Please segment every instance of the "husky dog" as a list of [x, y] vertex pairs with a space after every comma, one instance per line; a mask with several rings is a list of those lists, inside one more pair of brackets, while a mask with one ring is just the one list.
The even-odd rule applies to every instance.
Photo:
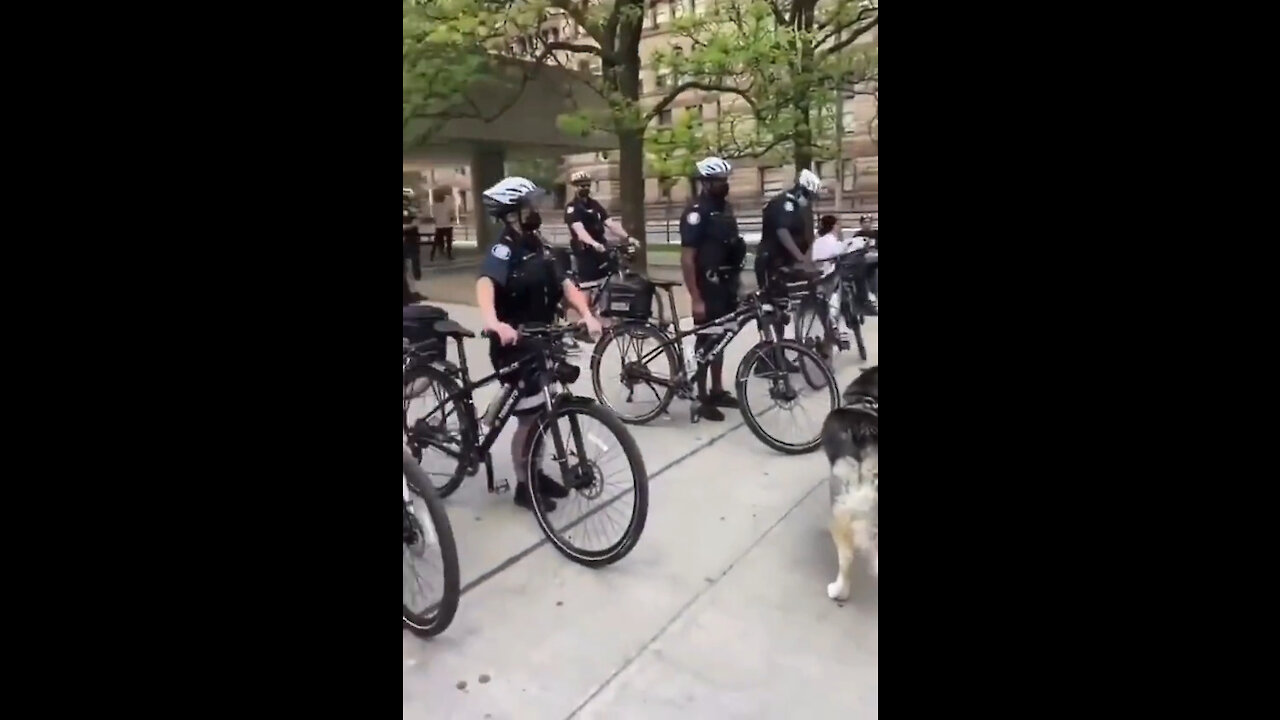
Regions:
[[837, 551], [838, 573], [836, 580], [827, 586], [827, 595], [834, 600], [847, 600], [851, 589], [850, 573], [855, 549], [868, 554], [872, 576], [878, 576], [878, 365], [865, 371], [844, 390], [844, 405], [832, 411], [825, 420], [822, 433], [822, 445], [831, 464], [830, 488], [832, 513], [830, 531]]

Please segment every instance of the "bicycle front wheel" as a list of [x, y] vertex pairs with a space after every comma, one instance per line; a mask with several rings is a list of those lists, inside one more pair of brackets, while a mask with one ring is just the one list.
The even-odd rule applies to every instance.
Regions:
[[555, 501], [556, 509], [551, 511], [541, 493], [532, 493], [533, 510], [541, 529], [558, 551], [576, 563], [589, 567], [601, 567], [617, 562], [633, 549], [644, 528], [648, 505], [648, 477], [639, 448], [624, 424], [608, 409], [586, 398], [567, 397], [560, 399], [552, 410], [541, 417], [535, 430], [529, 458], [529, 478], [544, 473], [569, 490], [569, 496]]
[[[787, 340], [775, 342], [765, 340], [750, 348], [737, 368], [736, 383], [741, 413], [750, 431], [769, 448], [788, 454], [803, 454], [816, 450], [821, 444], [822, 426], [829, 412], [839, 406], [839, 393], [836, 379], [829, 368], [813, 350], [799, 343]], [[792, 362], [820, 369], [823, 381], [817, 389], [801, 388], [788, 372], [786, 366]]]
[[[402, 626], [416, 635], [427, 637], [436, 636], [449, 626], [456, 613], [460, 596], [460, 576], [455, 539], [443, 504], [425, 473], [410, 454], [403, 452], [403, 480], [405, 484], [403, 520]], [[425, 581], [433, 588], [438, 580], [440, 584], [439, 595], [423, 586]]]

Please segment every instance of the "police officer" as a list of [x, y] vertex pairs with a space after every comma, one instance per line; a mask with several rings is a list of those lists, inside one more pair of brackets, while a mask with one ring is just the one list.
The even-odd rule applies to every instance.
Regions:
[[[684, 281], [692, 299], [694, 323], [701, 324], [732, 314], [737, 306], [739, 277], [746, 246], [739, 234], [737, 222], [727, 198], [731, 168], [729, 162], [717, 157], [708, 157], [697, 163], [697, 176], [701, 184], [700, 194], [684, 209], [680, 222], [681, 260]], [[695, 375], [699, 405], [697, 411], [702, 418], [719, 422], [726, 418], [719, 408], [738, 408], [738, 400], [723, 388], [723, 357], [717, 357], [708, 364], [711, 374], [711, 392], [706, 389], [707, 364], [700, 364]], [[707, 353], [718, 341], [722, 328], [711, 328], [709, 333], [699, 333], [695, 341], [695, 350]]]
[[[600, 326], [582, 292], [561, 273], [538, 232], [542, 220], [531, 202], [542, 191], [528, 179], [512, 176], [483, 191], [482, 200], [488, 212], [502, 223], [501, 235], [485, 255], [476, 285], [477, 303], [484, 320], [484, 328], [491, 334], [490, 357], [495, 369], [514, 363], [528, 353], [518, 345], [517, 326], [523, 323], [552, 323], [560, 300], [565, 299], [578, 311], [592, 337], [599, 337]], [[527, 462], [527, 439], [540, 408], [542, 388], [537, 384], [534, 373], [522, 377], [510, 376], [501, 378], [506, 385], [526, 381], [514, 411], [518, 424], [512, 442], [512, 455], [517, 477], [515, 504], [528, 509], [532, 508]], [[553, 511], [556, 504], [549, 499], [567, 497], [567, 489], [540, 471], [533, 484], [544, 497], [544, 507]]]
[[[817, 275], [817, 268], [807, 255], [812, 243], [813, 224], [811, 207], [821, 189], [821, 180], [812, 172], [806, 169], [800, 172], [794, 187], [779, 194], [768, 201], [763, 210], [762, 233], [755, 265], [758, 287], [767, 291], [772, 283], [777, 282], [777, 272], [784, 267], [801, 266], [810, 273]], [[785, 329], [779, 316], [775, 321], [774, 329], [776, 338], [782, 338]], [[757, 363], [757, 374], [766, 373], [769, 369]], [[788, 371], [799, 370], [788, 360], [785, 364]]]
[[575, 188], [575, 195], [566, 206], [564, 223], [571, 231], [570, 244], [577, 267], [576, 271], [579, 283], [588, 283], [602, 278], [605, 273], [605, 242], [606, 231], [621, 241], [630, 242], [630, 238], [618, 220], [610, 216], [603, 206], [590, 196], [592, 177], [584, 171], [572, 173], [571, 183]]

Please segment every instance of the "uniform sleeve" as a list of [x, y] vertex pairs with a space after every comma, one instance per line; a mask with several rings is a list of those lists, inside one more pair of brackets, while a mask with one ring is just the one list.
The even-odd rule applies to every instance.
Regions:
[[696, 248], [700, 245], [702, 226], [702, 218], [698, 208], [694, 206], [685, 210], [681, 218], [679, 227], [682, 247], [691, 248]]
[[495, 243], [485, 255], [480, 268], [478, 277], [489, 277], [497, 286], [504, 286], [508, 279], [509, 275], [511, 256], [511, 247], [500, 241]]
[[565, 226], [570, 228], [574, 222], [580, 221], [580, 218], [576, 217], [577, 213], [576, 212], [574, 203], [571, 203], [566, 206], [564, 217], [564, 222]]

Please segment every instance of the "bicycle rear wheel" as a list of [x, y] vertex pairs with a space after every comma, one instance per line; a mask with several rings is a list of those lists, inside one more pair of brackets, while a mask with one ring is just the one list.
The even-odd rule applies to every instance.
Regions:
[[[777, 342], [763, 340], [747, 351], [737, 370], [736, 381], [741, 414], [752, 433], [768, 447], [787, 454], [803, 454], [816, 450], [821, 444], [822, 425], [830, 411], [839, 407], [839, 393], [835, 377], [814, 351], [798, 343], [788, 340]], [[822, 370], [822, 387], [812, 390], [800, 389], [783, 366], [792, 357], [803, 368], [807, 363]], [[781, 426], [789, 419], [794, 426], [804, 419], [811, 429], [800, 431], [795, 438], [780, 437]], [[749, 393], [748, 382], [759, 381], [766, 393]]]
[[[655, 350], [672, 339], [665, 332], [648, 323], [631, 321], [611, 327], [596, 344], [590, 362], [593, 393], [598, 401], [610, 409], [624, 423], [645, 424], [659, 416], [670, 404], [676, 391], [674, 384], [679, 376], [680, 360], [674, 344]], [[652, 355], [646, 363], [641, 359], [647, 355]], [[606, 382], [611, 390], [605, 391]]]
[[[812, 304], [806, 302], [804, 306], [797, 311], [795, 322], [796, 340], [811, 350], [822, 362], [818, 365], [826, 365], [830, 370], [830, 361], [823, 358], [819, 349], [827, 337], [827, 327], [823, 320], [824, 314]], [[821, 389], [826, 382], [822, 367], [815, 366], [809, 356], [800, 356], [797, 360], [802, 375], [810, 388], [816, 390]]]
[[425, 474], [426, 479], [443, 500], [457, 490], [470, 468], [469, 462], [476, 439], [474, 410], [467, 399], [461, 398], [445, 403], [459, 392], [458, 384], [444, 371], [428, 364], [405, 372], [402, 403], [402, 429], [406, 443]]
[[[456, 613], [460, 597], [460, 576], [455, 539], [442, 501], [434, 490], [426, 475], [408, 452], [403, 452], [403, 480], [407, 490], [404, 494], [403, 532], [404, 536], [402, 599], [402, 627], [419, 636], [430, 637], [440, 633], [449, 626]], [[419, 566], [427, 565], [429, 580], [441, 579], [442, 585], [439, 600], [433, 594], [428, 594], [424, 602], [411, 602], [408, 596], [411, 581], [414, 590], [423, 591]], [[439, 564], [433, 561], [438, 552]]]
[[[557, 550], [574, 562], [589, 567], [601, 567], [617, 562], [633, 549], [644, 528], [648, 505], [648, 477], [639, 448], [624, 424], [607, 408], [586, 398], [562, 396], [551, 411], [540, 417], [534, 431], [528, 467], [531, 478], [542, 471], [570, 490], [569, 496], [556, 501], [556, 510], [548, 513], [541, 493], [532, 493], [534, 513], [543, 532]], [[598, 527], [614, 520], [615, 532], [597, 532]], [[568, 466], [568, 474], [562, 470], [561, 461]]]

